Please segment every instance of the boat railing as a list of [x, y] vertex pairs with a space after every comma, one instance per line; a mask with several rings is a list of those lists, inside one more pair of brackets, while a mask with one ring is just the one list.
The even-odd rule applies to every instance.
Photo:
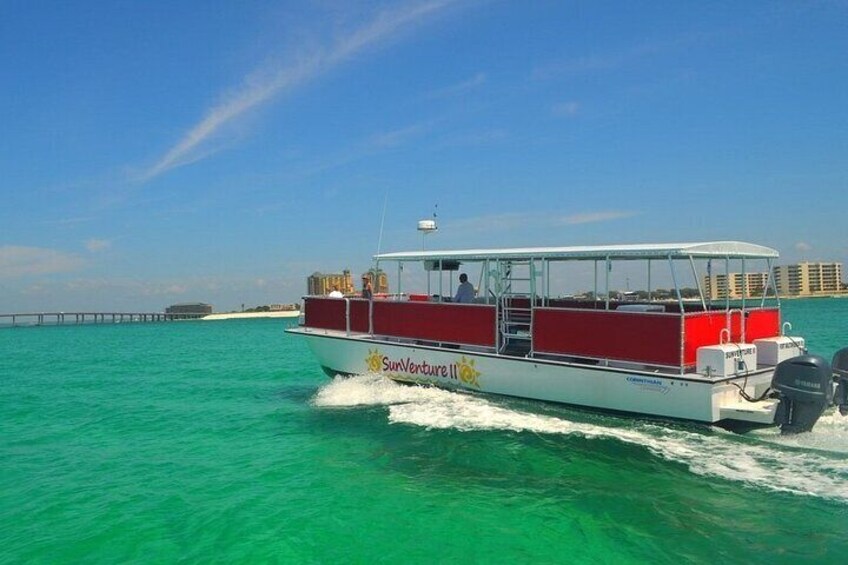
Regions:
[[340, 331], [348, 333], [369, 333], [369, 313], [368, 300], [360, 299], [313, 297], [305, 297], [304, 302], [305, 306], [304, 327], [318, 329]]
[[731, 342], [743, 342], [742, 328], [744, 323], [746, 341], [780, 335], [780, 316], [778, 308], [756, 308], [728, 317], [725, 311], [690, 312], [682, 315], [678, 312], [640, 312], [621, 310], [594, 310], [555, 308], [536, 308], [533, 323], [534, 353], [636, 363], [652, 366], [687, 368], [695, 365], [698, 347], [721, 344], [724, 334], [729, 330]]
[[[683, 370], [696, 364], [697, 348], [729, 341], [734, 343], [781, 335], [779, 308], [753, 308], [742, 311], [709, 310], [681, 313], [677, 311], [640, 311], [629, 308], [610, 310], [536, 306], [527, 324], [533, 338], [531, 355], [543, 355], [617, 361], [661, 367], [676, 367]], [[377, 299], [307, 297], [303, 326], [308, 330], [327, 330], [436, 344], [454, 344], [495, 349], [498, 342], [498, 315], [496, 305], [383, 300]]]
[[496, 307], [488, 305], [415, 302], [375, 301], [371, 303], [373, 310], [373, 334], [438, 343], [438, 342], [494, 348], [496, 340]]
[[738, 315], [739, 325], [739, 341], [744, 342], [746, 341], [745, 320], [745, 311], [741, 308], [732, 308], [726, 310], [726, 328], [731, 337], [730, 341], [732, 341], [733, 330], [732, 332], [734, 314]]
[[536, 308], [533, 322], [534, 354], [565, 356], [591, 359], [620, 361], [665, 367], [680, 367], [682, 358], [681, 339], [683, 331], [683, 318], [677, 313], [551, 308]]
[[349, 335], [353, 333], [437, 343], [443, 343], [495, 348], [496, 310], [494, 305], [438, 303], [351, 298], [306, 297], [304, 301], [306, 305], [303, 327], [310, 329], [340, 331]]

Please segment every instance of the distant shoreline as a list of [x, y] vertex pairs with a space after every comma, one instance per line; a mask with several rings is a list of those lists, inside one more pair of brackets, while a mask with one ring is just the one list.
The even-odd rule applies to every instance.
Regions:
[[801, 296], [792, 295], [786, 296], [781, 296], [780, 299], [783, 300], [791, 300], [812, 298], [817, 299], [824, 298], [828, 298], [841, 299], [848, 298], [848, 291], [843, 291], [838, 293], [826, 294], [805, 295]]
[[221, 313], [211, 314], [199, 319], [209, 321], [236, 319], [267, 318], [295, 318], [300, 315], [300, 311], [295, 310], [293, 311], [259, 312], [252, 312], [248, 313], [244, 312], [234, 313]]

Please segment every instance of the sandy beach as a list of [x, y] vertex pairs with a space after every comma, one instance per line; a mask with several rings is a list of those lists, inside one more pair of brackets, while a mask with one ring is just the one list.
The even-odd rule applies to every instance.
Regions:
[[236, 319], [259, 318], [294, 318], [299, 316], [300, 312], [296, 310], [294, 311], [262, 312], [240, 313], [217, 313], [208, 315], [202, 318], [202, 320], [221, 320]]

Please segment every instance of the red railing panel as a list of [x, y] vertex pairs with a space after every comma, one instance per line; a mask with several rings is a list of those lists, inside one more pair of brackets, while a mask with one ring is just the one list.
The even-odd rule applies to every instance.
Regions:
[[[727, 327], [727, 314], [723, 311], [704, 312], [685, 315], [684, 328], [684, 364], [688, 366], [695, 364], [698, 347], [720, 344], [722, 330]], [[741, 332], [739, 321], [740, 313], [732, 313], [731, 320], [731, 335], [724, 338], [732, 341], [739, 341]]]
[[[728, 314], [724, 311], [687, 314], [685, 318], [685, 328], [684, 359], [686, 365], [695, 365], [697, 349], [702, 346], [716, 345], [720, 343], [722, 330], [728, 326]], [[750, 344], [756, 339], [767, 337], [774, 337], [780, 334], [779, 322], [780, 318], [779, 310], [775, 308], [746, 310], [745, 325], [745, 341]], [[741, 311], [730, 311], [730, 336], [724, 335], [725, 341], [735, 343], [742, 342]]]
[[350, 329], [352, 332], [363, 333], [369, 333], [369, 300], [365, 299], [350, 299], [350, 317], [351, 315]]
[[[346, 300], [338, 298], [308, 297], [305, 301], [305, 317], [304, 326], [314, 328], [347, 331], [346, 314]], [[365, 299], [348, 299], [350, 304], [349, 308], [350, 316], [350, 331], [360, 333], [367, 333], [369, 329], [369, 301]]]
[[586, 310], [535, 309], [533, 317], [533, 347], [537, 352], [626, 361], [648, 364], [672, 366], [680, 366], [681, 323], [679, 315]]
[[[682, 337], [680, 315], [671, 313], [665, 314], [550, 308], [538, 308], [533, 311], [533, 349], [538, 352], [670, 366], [681, 366], [681, 337], [683, 366], [694, 366], [698, 347], [720, 344], [722, 332], [728, 325], [728, 314], [724, 311], [688, 313], [684, 316]], [[351, 332], [364, 333], [369, 332], [369, 307], [373, 307], [374, 334], [430, 341], [495, 347], [495, 306], [355, 299], [349, 299], [350, 327]], [[306, 299], [305, 326], [309, 327], [342, 331], [346, 331], [346, 300], [311, 297]], [[780, 314], [777, 308], [747, 310], [746, 323], [746, 339], [749, 343], [756, 339], [780, 335]], [[730, 312], [730, 342], [741, 342], [741, 312]]]
[[495, 347], [495, 306], [412, 302], [379, 301], [375, 300], [373, 304], [374, 334], [422, 340]]
[[346, 331], [346, 307], [345, 300], [334, 298], [324, 298], [310, 297], [305, 299], [305, 315], [304, 324], [306, 327]]
[[769, 309], [750, 310], [746, 319], [746, 342], [751, 343], [756, 339], [780, 336], [780, 312], [778, 308], [767, 308]]

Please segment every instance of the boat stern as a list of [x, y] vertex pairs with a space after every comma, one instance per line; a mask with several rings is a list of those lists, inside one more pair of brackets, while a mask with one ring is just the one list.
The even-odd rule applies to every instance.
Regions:
[[719, 407], [719, 421], [729, 421], [743, 423], [754, 427], [761, 426], [772, 426], [775, 422], [775, 415], [780, 402], [778, 399], [766, 399], [753, 403], [742, 400], [736, 401], [726, 402]]

